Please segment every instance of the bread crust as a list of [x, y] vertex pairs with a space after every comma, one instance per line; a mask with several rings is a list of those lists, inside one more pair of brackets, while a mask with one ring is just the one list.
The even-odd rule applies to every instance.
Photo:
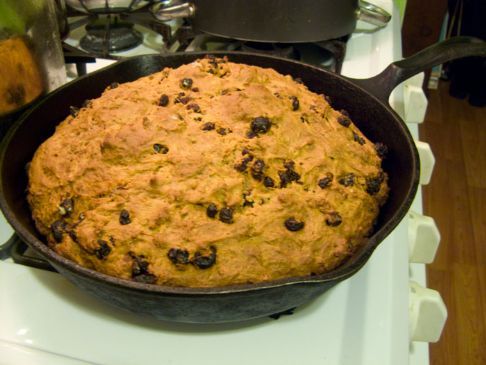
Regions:
[[55, 134], [42, 144], [36, 152], [30, 165], [28, 199], [37, 228], [45, 236], [50, 247], [58, 253], [86, 267], [117, 277], [161, 285], [196, 287], [208, 287], [261, 282], [288, 277], [324, 273], [337, 267], [364, 243], [388, 194], [387, 177], [381, 168], [381, 159], [372, 143], [356, 127], [346, 113], [334, 110], [325, 98], [308, 90], [306, 86], [273, 70], [229, 62], [223, 59], [207, 58], [172, 69], [168, 68], [132, 82], [109, 86], [101, 96], [70, 115], [57, 128]]

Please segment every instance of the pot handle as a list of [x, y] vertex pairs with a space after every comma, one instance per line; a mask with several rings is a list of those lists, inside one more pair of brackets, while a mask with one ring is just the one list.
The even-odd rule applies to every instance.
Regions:
[[150, 11], [155, 18], [160, 21], [168, 21], [176, 19], [193, 17], [195, 13], [195, 5], [190, 2], [186, 2], [169, 6], [165, 6], [164, 2], [160, 2], [151, 7]]
[[364, 89], [375, 96], [382, 101], [387, 103], [390, 95], [394, 88], [402, 82], [419, 73], [427, 70], [434, 66], [456, 59], [472, 56], [486, 56], [486, 42], [474, 37], [454, 37], [444, 41], [430, 46], [410, 57], [392, 63], [386, 69], [376, 76], [366, 79], [353, 79], [349, 78], [350, 81]]
[[359, 2], [358, 19], [363, 21], [374, 25], [379, 27], [383, 27], [390, 21], [392, 16], [385, 10], [375, 5], [365, 1], [361, 0]]

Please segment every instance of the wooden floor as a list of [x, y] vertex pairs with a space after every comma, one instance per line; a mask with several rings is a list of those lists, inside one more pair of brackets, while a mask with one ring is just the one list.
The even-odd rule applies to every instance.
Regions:
[[454, 99], [448, 95], [448, 82], [442, 82], [438, 91], [430, 91], [428, 112], [425, 121], [420, 128], [421, 139], [430, 144], [437, 160], [431, 183], [424, 188], [424, 212], [435, 219], [442, 236], [441, 243], [434, 263], [427, 266], [428, 286], [440, 292], [448, 309], [449, 316], [440, 341], [430, 345], [430, 365], [455, 364], [453, 365], [486, 365], [486, 108], [471, 107], [465, 100]]

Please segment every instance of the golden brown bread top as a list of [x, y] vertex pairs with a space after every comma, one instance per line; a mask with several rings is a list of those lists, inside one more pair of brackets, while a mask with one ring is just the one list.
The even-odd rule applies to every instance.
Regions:
[[37, 227], [57, 252], [85, 266], [115, 276], [164, 285], [203, 287], [255, 282], [329, 271], [348, 257], [370, 232], [380, 207], [387, 195], [386, 175], [380, 169], [381, 161], [373, 143], [366, 139], [346, 115], [332, 109], [324, 97], [311, 92], [302, 84], [273, 70], [228, 62], [218, 59], [202, 59], [175, 69], [167, 69], [135, 81], [109, 87], [99, 99], [94, 99], [59, 125], [55, 134], [39, 147], [32, 161], [29, 172], [29, 200]]

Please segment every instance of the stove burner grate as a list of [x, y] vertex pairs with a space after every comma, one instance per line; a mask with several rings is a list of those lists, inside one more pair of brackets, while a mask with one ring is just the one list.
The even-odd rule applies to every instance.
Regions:
[[[323, 68], [332, 72], [340, 73], [346, 50], [346, 46], [349, 36], [345, 36], [337, 39], [312, 43], [271, 43], [244, 41], [210, 35], [198, 32], [188, 20], [180, 20], [176, 22], [162, 22], [155, 20], [148, 10], [146, 5], [136, 9], [131, 8], [123, 12], [115, 14], [108, 14], [101, 12], [83, 14], [78, 12], [67, 15], [72, 17], [69, 25], [72, 31], [84, 26], [86, 33], [80, 40], [80, 47], [94, 56], [113, 59], [120, 59], [123, 55], [117, 55], [118, 52], [132, 49], [143, 43], [145, 29], [158, 33], [163, 37], [159, 52], [163, 54], [177, 52], [202, 51], [213, 51], [217, 50], [262, 53], [296, 60]], [[81, 15], [81, 20], [73, 17]], [[134, 29], [133, 25], [137, 25], [137, 29]], [[135, 54], [140, 54], [138, 50]]]
[[[306, 63], [314, 65], [336, 73], [340, 73], [344, 59], [346, 50], [346, 46], [349, 36], [331, 40], [314, 43], [277, 43], [247, 42], [219, 37], [203, 34], [198, 34], [188, 43], [188, 40], [182, 37], [181, 44], [188, 44], [182, 51], [213, 51], [218, 50], [239, 51], [259, 53], [297, 60]], [[180, 35], [177, 31], [174, 38], [179, 39]]]
[[107, 55], [111, 53], [134, 48], [141, 44], [143, 40], [143, 35], [138, 31], [133, 28], [133, 24], [118, 20], [120, 19], [116, 16], [109, 15], [105, 17], [101, 17], [86, 25], [85, 28], [87, 33], [80, 41], [80, 46], [87, 51], [96, 54], [102, 54]]
[[[8, 245], [8, 249], [7, 256], [11, 256], [14, 262], [18, 264], [48, 271], [57, 272], [49, 263], [32, 251], [29, 248], [18, 236], [17, 234], [14, 234], [9, 241]], [[281, 312], [269, 315], [268, 317], [277, 320], [284, 316], [288, 316], [293, 314], [296, 308], [294, 307]]]
[[277, 56], [285, 58], [294, 59], [299, 59], [300, 55], [296, 49], [292, 44], [276, 43], [249, 42], [248, 42], [243, 42], [240, 47], [242, 51], [260, 53]]

